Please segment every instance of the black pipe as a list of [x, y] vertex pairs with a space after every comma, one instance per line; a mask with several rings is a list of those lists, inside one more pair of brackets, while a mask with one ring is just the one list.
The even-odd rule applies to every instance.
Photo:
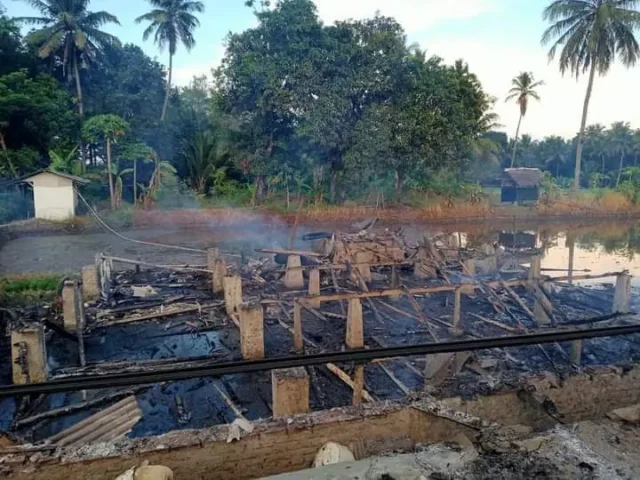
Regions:
[[391, 347], [273, 358], [254, 361], [244, 361], [228, 362], [204, 366], [196, 366], [148, 371], [66, 378], [37, 384], [0, 386], [0, 398], [8, 396], [31, 394], [43, 394], [90, 389], [108, 388], [182, 380], [201, 377], [214, 377], [225, 375], [256, 372], [277, 369], [341, 362], [361, 362], [387, 358], [480, 350], [484, 349], [513, 347], [594, 338], [619, 336], [640, 333], [640, 324], [632, 325], [589, 329], [557, 330], [549, 332], [526, 335], [513, 336]]

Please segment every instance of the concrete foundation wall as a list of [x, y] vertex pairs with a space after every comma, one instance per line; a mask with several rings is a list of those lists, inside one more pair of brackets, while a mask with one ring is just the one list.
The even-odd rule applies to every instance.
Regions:
[[[417, 443], [427, 443], [451, 440], [460, 432], [473, 435], [474, 431], [459, 423], [418, 410], [418, 402], [415, 407], [398, 405], [374, 405], [365, 410], [356, 408], [338, 409], [293, 417], [291, 421], [266, 420], [255, 422], [255, 431], [236, 442], [226, 443], [228, 426], [224, 425], [200, 431], [175, 431], [160, 437], [118, 441], [115, 446], [88, 446], [81, 452], [64, 451], [60, 460], [55, 459], [28, 469], [22, 464], [7, 478], [18, 479], [66, 480], [75, 478], [111, 479], [143, 460], [170, 467], [178, 478], [201, 479], [249, 479], [308, 468], [321, 445], [331, 440], [350, 447], [358, 459], [398, 449], [409, 449]], [[613, 368], [576, 376], [560, 381], [551, 376], [532, 377], [527, 384], [536, 395], [550, 398], [569, 422], [598, 417], [611, 409], [640, 403], [640, 368], [625, 373]], [[508, 425], [518, 424], [543, 425], [550, 420], [542, 409], [522, 398], [522, 392], [514, 390], [467, 401], [456, 398], [441, 400], [444, 405], [490, 421]]]

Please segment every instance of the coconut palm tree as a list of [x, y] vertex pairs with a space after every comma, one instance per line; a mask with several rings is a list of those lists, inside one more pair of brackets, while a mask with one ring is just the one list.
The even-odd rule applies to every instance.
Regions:
[[540, 98], [535, 89], [540, 86], [544, 85], [544, 81], [535, 81], [534, 75], [530, 72], [522, 72], [512, 80], [513, 87], [510, 90], [506, 100], [507, 101], [515, 99], [519, 106], [520, 114], [515, 137], [513, 150], [510, 167], [513, 167], [514, 165], [518, 142], [520, 128], [522, 120], [526, 115], [530, 98], [540, 101]]
[[142, 34], [145, 41], [153, 34], [156, 45], [162, 50], [168, 47], [170, 57], [169, 61], [168, 76], [165, 99], [161, 116], [161, 122], [165, 119], [171, 88], [173, 64], [173, 58], [177, 50], [178, 43], [182, 43], [189, 52], [195, 46], [194, 31], [200, 24], [199, 19], [193, 14], [204, 12], [204, 2], [187, 0], [148, 0], [154, 9], [136, 19], [136, 23], [151, 22]]
[[634, 35], [634, 30], [640, 26], [640, 13], [637, 9], [639, 4], [638, 0], [554, 0], [544, 11], [544, 19], [551, 22], [551, 26], [544, 32], [541, 40], [543, 45], [553, 41], [549, 54], [549, 60], [554, 59], [560, 47], [559, 66], [561, 73], [569, 71], [577, 77], [582, 73], [590, 72], [585, 97], [577, 145], [574, 186], [574, 190], [578, 190], [580, 186], [581, 160], [584, 141], [584, 136], [589, 104], [593, 88], [595, 74], [604, 75], [608, 72], [617, 54], [625, 67], [629, 67], [635, 64], [640, 54], [640, 47]]
[[110, 23], [120, 24], [116, 16], [104, 11], [94, 12], [88, 11], [89, 0], [23, 0], [41, 13], [42, 17], [23, 17], [16, 20], [24, 24], [43, 26], [31, 32], [24, 39], [29, 43], [37, 47], [40, 57], [47, 58], [54, 54], [59, 54], [64, 75], [68, 74], [75, 79], [78, 107], [80, 116], [84, 116], [84, 108], [80, 74], [80, 66], [85, 66], [94, 59], [105, 46], [119, 46], [121, 42], [114, 36], [103, 31], [99, 28]]
[[640, 129], [636, 129], [633, 133], [632, 138], [632, 152], [634, 155], [634, 161], [633, 166], [636, 167], [638, 162], [638, 158], [640, 155]]

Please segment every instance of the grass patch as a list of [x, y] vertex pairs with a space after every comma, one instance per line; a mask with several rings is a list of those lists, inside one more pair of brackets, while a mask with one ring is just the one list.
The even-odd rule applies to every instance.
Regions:
[[9, 306], [21, 306], [35, 303], [48, 302], [53, 301], [57, 293], [60, 282], [63, 277], [61, 275], [41, 274], [35, 275], [22, 275], [0, 278], [0, 303]]

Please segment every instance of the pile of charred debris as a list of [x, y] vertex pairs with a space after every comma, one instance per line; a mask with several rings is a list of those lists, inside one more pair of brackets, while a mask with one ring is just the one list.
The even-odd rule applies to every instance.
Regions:
[[[375, 229], [374, 221], [360, 225], [357, 233], [308, 233], [288, 249], [265, 249], [233, 256], [213, 248], [208, 250], [206, 263], [187, 265], [151, 265], [140, 259], [124, 259], [98, 253], [95, 265], [86, 267], [79, 279], [65, 282], [61, 305], [29, 307], [6, 318], [13, 359], [3, 358], [0, 373], [14, 383], [30, 383], [76, 376], [97, 375], [258, 358], [513, 335], [575, 326], [620, 325], [632, 322], [629, 275], [622, 271], [596, 277], [615, 277], [613, 283], [579, 286], [580, 281], [595, 278], [589, 275], [546, 276], [540, 267], [540, 251], [521, 239], [506, 248], [493, 244], [461, 246], [462, 239], [450, 234], [409, 242], [400, 230]], [[0, 428], [14, 444], [74, 445], [79, 442], [109, 441], [123, 435], [134, 437], [158, 435], [174, 429], [197, 428], [273, 416], [272, 378], [269, 372], [184, 380], [146, 386], [93, 390], [0, 399]], [[321, 410], [363, 402], [415, 400], [426, 392], [431, 396], [459, 395], [472, 398], [516, 385], [521, 374], [549, 370], [563, 376], [583, 367], [632, 363], [640, 358], [640, 343], [632, 336], [462, 353], [391, 359], [361, 365], [343, 364], [305, 367], [309, 380], [309, 409]], [[260, 332], [243, 332], [240, 326], [244, 309], [258, 309]], [[42, 344], [40, 368], [32, 347]], [[33, 344], [26, 335], [37, 333]]]

